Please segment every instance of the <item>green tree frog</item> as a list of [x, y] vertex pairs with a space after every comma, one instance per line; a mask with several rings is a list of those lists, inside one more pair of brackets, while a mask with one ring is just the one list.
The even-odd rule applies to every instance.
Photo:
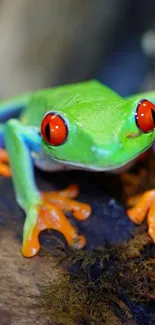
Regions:
[[[71, 211], [76, 219], [81, 220], [88, 218], [91, 213], [91, 207], [85, 203], [81, 203], [75, 200], [79, 190], [75, 184], [61, 191], [45, 193], [40, 193], [35, 184], [33, 164], [46, 171], [54, 171], [70, 169], [81, 169], [99, 172], [104, 171], [118, 171], [129, 164], [152, 145], [155, 138], [155, 91], [134, 95], [127, 98], [123, 98], [113, 91], [96, 80], [91, 80], [85, 82], [55, 87], [21, 95], [0, 103], [0, 121], [7, 121], [1, 124], [0, 133], [0, 140], [4, 145], [0, 151], [0, 175], [9, 175], [11, 170], [16, 199], [20, 207], [25, 211], [26, 217], [24, 226], [22, 252], [24, 256], [29, 257], [34, 256], [39, 250], [40, 246], [38, 238], [39, 233], [47, 228], [56, 230], [61, 232], [70, 246], [80, 249], [85, 245], [86, 239], [77, 233], [76, 229], [71, 225], [65, 215], [65, 211]], [[132, 221], [138, 223], [142, 222], [148, 212], [148, 230], [150, 235], [155, 243], [155, 189], [144, 194], [136, 205], [127, 212]], [[18, 111], [20, 118], [13, 118]], [[9, 164], [5, 165], [8, 160]]]

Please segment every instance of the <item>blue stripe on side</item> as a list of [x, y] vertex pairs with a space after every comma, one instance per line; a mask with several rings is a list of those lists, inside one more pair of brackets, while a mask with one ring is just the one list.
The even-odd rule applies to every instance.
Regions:
[[4, 125], [2, 124], [0, 124], [0, 148], [5, 148], [4, 139]]
[[9, 105], [4, 105], [3, 109], [0, 110], [0, 123], [5, 123], [8, 119], [13, 118], [18, 118], [22, 110], [24, 109], [25, 105], [11, 105], [7, 104]]
[[20, 105], [16, 104], [10, 105], [12, 104], [5, 104], [0, 110], [0, 148], [5, 148], [4, 139], [4, 131], [3, 133], [4, 128], [3, 124], [5, 124], [5, 122], [11, 118], [18, 118], [22, 110], [24, 109], [25, 105]]
[[0, 133], [0, 148], [4, 148], [3, 149], [5, 148], [4, 139], [4, 135], [1, 131]]

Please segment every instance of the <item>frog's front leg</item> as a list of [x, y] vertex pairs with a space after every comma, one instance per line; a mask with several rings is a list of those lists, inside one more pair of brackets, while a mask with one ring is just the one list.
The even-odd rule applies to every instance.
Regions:
[[127, 213], [129, 217], [134, 223], [139, 224], [143, 222], [146, 216], [147, 216], [148, 228], [148, 232], [152, 239], [155, 244], [155, 190], [151, 190], [146, 192], [140, 196], [139, 195], [131, 198], [128, 201], [129, 205], [134, 207], [127, 210]]
[[40, 246], [38, 236], [41, 231], [47, 229], [54, 229], [62, 233], [70, 246], [77, 248], [82, 248], [85, 244], [85, 238], [77, 234], [76, 229], [70, 224], [63, 211], [72, 211], [75, 217], [80, 220], [84, 220], [89, 216], [91, 211], [89, 206], [86, 204], [77, 202], [72, 200], [78, 193], [77, 187], [72, 186], [62, 191], [50, 193], [40, 193], [35, 185], [33, 165], [30, 151], [37, 152], [41, 150], [41, 136], [32, 128], [23, 126], [18, 120], [12, 119], [7, 122], [5, 127], [4, 134], [5, 143], [7, 151], [8, 151], [16, 197], [18, 203], [25, 212], [26, 213], [26, 217], [23, 234], [23, 244], [22, 251], [23, 255], [27, 257], [34, 256], [39, 250]]

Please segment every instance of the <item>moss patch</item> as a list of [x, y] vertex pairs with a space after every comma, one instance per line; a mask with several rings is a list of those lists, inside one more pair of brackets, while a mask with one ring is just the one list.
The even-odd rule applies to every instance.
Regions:
[[[71, 325], [94, 324], [116, 325], [124, 324], [125, 319], [129, 325], [133, 320], [133, 316], [129, 307], [124, 298], [128, 301], [132, 301], [140, 303], [148, 303], [155, 300], [155, 261], [154, 256], [155, 252], [152, 248], [151, 241], [147, 234], [138, 235], [127, 243], [112, 246], [107, 248], [90, 251], [75, 251], [70, 249], [67, 251], [59, 247], [61, 259], [58, 258], [58, 262], [69, 269], [66, 274], [60, 277], [56, 283], [49, 283], [49, 285], [40, 288], [40, 294], [37, 298], [37, 302], [43, 314], [55, 324]], [[148, 258], [148, 248], [150, 252]]]

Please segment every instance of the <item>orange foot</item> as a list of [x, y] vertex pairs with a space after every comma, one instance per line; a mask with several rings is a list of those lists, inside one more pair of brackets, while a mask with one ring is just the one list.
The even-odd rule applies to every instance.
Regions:
[[139, 224], [143, 222], [146, 216], [147, 216], [148, 228], [148, 232], [152, 239], [155, 244], [155, 190], [152, 190], [145, 192], [143, 195], [134, 197], [129, 199], [128, 201], [129, 205], [132, 205], [137, 204], [132, 208], [127, 210], [127, 213], [129, 217], [134, 223]]
[[29, 237], [23, 243], [22, 253], [26, 257], [31, 257], [37, 254], [40, 248], [38, 237], [40, 232], [46, 229], [53, 229], [58, 231], [62, 233], [67, 241], [68, 245], [77, 249], [81, 249], [85, 246], [86, 242], [85, 238], [81, 235], [78, 235], [75, 228], [70, 224], [64, 213], [66, 211], [71, 211], [77, 220], [84, 220], [88, 218], [91, 212], [90, 206], [84, 203], [80, 203], [72, 199], [77, 196], [79, 191], [77, 185], [72, 185], [65, 189], [61, 191], [55, 192], [42, 193], [42, 198], [43, 200], [41, 205], [37, 206], [38, 214], [37, 222], [33, 228]]
[[9, 161], [7, 151], [4, 149], [0, 148], [0, 175], [3, 176], [10, 177], [11, 175], [11, 170], [9, 166]]

